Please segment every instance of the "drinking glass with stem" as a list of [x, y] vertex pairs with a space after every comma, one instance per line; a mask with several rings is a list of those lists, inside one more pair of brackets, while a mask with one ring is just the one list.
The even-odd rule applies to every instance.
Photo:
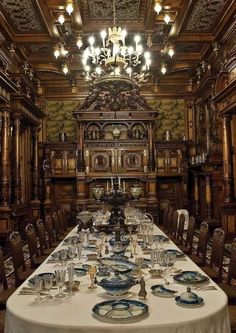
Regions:
[[58, 288], [58, 292], [59, 290], [58, 294], [56, 294], [55, 298], [64, 298], [66, 296], [65, 293], [62, 292], [62, 288], [65, 282], [65, 280], [66, 270], [64, 269], [60, 269], [62, 270], [56, 270], [55, 273], [56, 281]]
[[51, 294], [51, 290], [53, 283], [53, 275], [49, 274], [47, 275], [45, 275], [44, 278], [44, 284], [45, 288], [48, 292], [48, 296], [47, 294], [46, 299], [51, 299], [54, 297]]
[[73, 290], [74, 280], [74, 267], [73, 265], [69, 265], [68, 269], [66, 270], [68, 270], [69, 286], [69, 291], [68, 295], [71, 296], [75, 294]]
[[43, 280], [41, 278], [37, 277], [35, 280], [35, 289], [37, 294], [37, 298], [36, 296], [35, 301], [39, 301], [42, 300], [41, 293], [43, 285]]

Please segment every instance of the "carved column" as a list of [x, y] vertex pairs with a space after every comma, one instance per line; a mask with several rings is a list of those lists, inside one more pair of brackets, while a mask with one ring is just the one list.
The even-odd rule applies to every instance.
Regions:
[[195, 208], [195, 212], [196, 218], [199, 214], [199, 194], [198, 179], [197, 175], [195, 175], [194, 178], [194, 194]]
[[156, 175], [153, 171], [153, 173], [149, 172], [147, 179], [147, 204], [148, 212], [152, 213], [152, 214], [157, 221], [158, 213], [158, 207], [157, 192], [157, 188]]
[[44, 208], [44, 215], [51, 214], [52, 205], [51, 200], [51, 175], [53, 166], [51, 165], [51, 161], [50, 150], [46, 149], [45, 152], [45, 156], [43, 162], [44, 179], [44, 200], [43, 204]]
[[11, 217], [11, 211], [9, 207], [10, 202], [11, 188], [11, 178], [10, 167], [11, 169], [10, 160], [10, 143], [11, 137], [10, 118], [10, 114], [11, 110], [9, 105], [4, 105], [1, 109], [2, 124], [1, 131], [1, 161], [0, 168], [1, 166], [0, 181], [0, 234], [5, 236], [9, 234], [13, 229], [13, 223]]
[[227, 203], [232, 202], [233, 198], [233, 178], [232, 165], [231, 144], [232, 140], [231, 135], [231, 119], [232, 119], [231, 115], [223, 115], [223, 172], [224, 194], [224, 202]]
[[2, 123], [1, 140], [2, 144], [1, 151], [1, 196], [0, 200], [2, 206], [8, 207], [10, 202], [11, 177], [10, 174], [10, 136], [11, 138], [10, 130], [11, 132], [10, 123], [10, 113], [11, 111], [10, 106], [6, 106], [1, 109], [2, 113]]
[[212, 192], [211, 187], [210, 176], [208, 175], [207, 174], [205, 182], [206, 180], [205, 186], [206, 186], [205, 190], [206, 188], [206, 198], [207, 210], [207, 214], [209, 221], [211, 218], [211, 214], [212, 198]]
[[40, 216], [40, 210], [39, 191], [39, 169], [38, 160], [39, 156], [38, 145], [38, 137], [39, 129], [40, 128], [36, 127], [32, 129], [33, 149], [33, 169], [32, 178], [33, 176], [32, 183], [32, 200], [30, 201], [31, 211], [33, 219], [37, 220]]
[[12, 188], [13, 192], [13, 203], [17, 204], [17, 205], [22, 203], [22, 192], [20, 168], [20, 134], [21, 120], [21, 116], [20, 112], [14, 112], [13, 116], [14, 120], [13, 125], [13, 130], [14, 136], [13, 134], [14, 145], [14, 149], [13, 153], [14, 161], [13, 170], [14, 168], [13, 179], [13, 184]]

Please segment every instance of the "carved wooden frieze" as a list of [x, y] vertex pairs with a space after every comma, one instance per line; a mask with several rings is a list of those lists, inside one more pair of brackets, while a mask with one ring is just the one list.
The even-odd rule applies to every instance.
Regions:
[[26, 33], [31, 32], [42, 33], [46, 31], [40, 19], [39, 13], [35, 7], [35, 1], [31, 0], [13, 0], [15, 1], [9, 0], [1, 0], [0, 5], [3, 11], [7, 14], [6, 17], [9, 17], [12, 23], [11, 25], [15, 31], [15, 32], [20, 33]]
[[186, 30], [199, 31], [210, 31], [215, 27], [216, 21], [217, 18], [227, 1], [228, 0], [198, 0], [195, 5], [193, 9], [192, 13], [186, 26]]
[[[107, 19], [111, 19], [113, 16], [113, 1], [111, 0], [104, 1], [100, 0], [89, 0], [88, 3], [88, 8], [89, 14], [91, 19], [102, 20]], [[133, 19], [137, 19], [139, 18], [139, 14], [140, 0], [123, 0], [121, 1], [116, 1], [116, 13], [117, 19], [123, 19], [128, 20]], [[84, 1], [82, 2], [86, 2], [88, 1]]]

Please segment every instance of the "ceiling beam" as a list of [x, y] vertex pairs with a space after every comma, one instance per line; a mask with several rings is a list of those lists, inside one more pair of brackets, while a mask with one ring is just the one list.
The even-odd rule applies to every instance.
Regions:
[[175, 38], [178, 36], [179, 36], [181, 29], [188, 15], [192, 9], [195, 1], [193, 0], [183, 0], [181, 6], [181, 7], [178, 12], [177, 16], [171, 29], [169, 35], [170, 38]]
[[46, 0], [35, 0], [36, 3], [39, 9], [41, 15], [47, 28], [49, 35], [52, 39], [54, 39], [58, 40], [59, 38], [59, 34], [54, 22], [53, 18], [45, 1]]

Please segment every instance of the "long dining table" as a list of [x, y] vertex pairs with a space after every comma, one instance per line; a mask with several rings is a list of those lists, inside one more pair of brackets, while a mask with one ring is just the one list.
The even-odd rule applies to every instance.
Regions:
[[[186, 291], [186, 285], [180, 284], [173, 280], [173, 274], [168, 273], [163, 277], [152, 279], [149, 273], [149, 267], [143, 270], [143, 276], [146, 284], [147, 298], [141, 301], [148, 305], [149, 310], [148, 315], [138, 321], [133, 320], [121, 322], [114, 320], [114, 322], [101, 320], [91, 311], [94, 305], [103, 301], [128, 297], [130, 300], [139, 300], [138, 295], [140, 288], [139, 284], [133, 286], [127, 296], [115, 297], [107, 294], [103, 288], [99, 286], [95, 289], [88, 289], [91, 282], [88, 274], [75, 279], [81, 281], [79, 291], [72, 296], [68, 296], [62, 299], [54, 298], [49, 300], [45, 298], [39, 302], [35, 300], [36, 295], [19, 295], [22, 288], [29, 286], [29, 280], [25, 281], [8, 300], [7, 305], [5, 324], [5, 333], [99, 333], [103, 333], [107, 332], [112, 333], [128, 332], [143, 333], [230, 333], [230, 327], [227, 303], [227, 296], [213, 281], [209, 280], [208, 285], [214, 286], [214, 289], [200, 288], [194, 292], [204, 299], [203, 305], [198, 307], [192, 307], [188, 308], [179, 306], [176, 302], [174, 297], [168, 298], [161, 297], [154, 295], [151, 291], [151, 286], [168, 282], [170, 287], [178, 292], [178, 295]], [[186, 255], [181, 260], [177, 260], [175, 264], [175, 268], [185, 271], [198, 271], [204, 274]], [[58, 264], [47, 259], [33, 274], [31, 277], [41, 273], [50, 272], [54, 272], [58, 268]], [[178, 249], [174, 243], [170, 240], [162, 244], [163, 249]], [[84, 249], [83, 252], [82, 262], [95, 265], [97, 262], [91, 262], [87, 260], [87, 254], [91, 252]], [[144, 255], [141, 246], [137, 246], [137, 255], [133, 257], [141, 257], [150, 258], [150, 255]], [[62, 241], [54, 251], [54, 253], [65, 247], [65, 242]], [[163, 233], [156, 225], [154, 228], [154, 234], [162, 235]], [[66, 236], [69, 237], [76, 235], [77, 229], [75, 228]], [[59, 291], [53, 289], [51, 293], [54, 295]], [[109, 250], [112, 254], [112, 248], [109, 244]], [[110, 254], [103, 254], [109, 258]], [[76, 264], [75, 267], [82, 267]], [[92, 235], [93, 238], [98, 236]]]

